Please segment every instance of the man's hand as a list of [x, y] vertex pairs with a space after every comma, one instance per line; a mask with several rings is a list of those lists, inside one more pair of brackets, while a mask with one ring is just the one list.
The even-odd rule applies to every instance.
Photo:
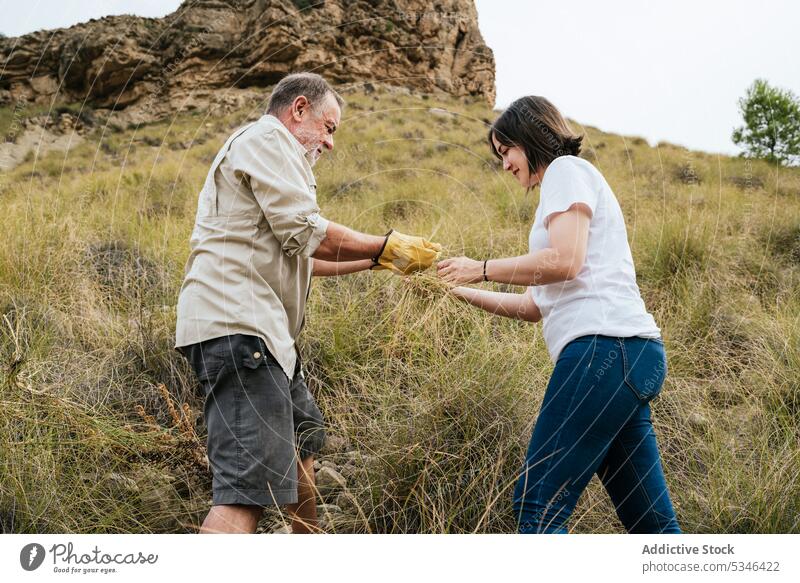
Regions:
[[386, 237], [384, 246], [380, 254], [375, 259], [375, 270], [388, 269], [399, 275], [408, 275], [429, 268], [439, 256], [441, 249], [439, 244], [428, 241], [421, 237], [406, 235], [392, 230]]

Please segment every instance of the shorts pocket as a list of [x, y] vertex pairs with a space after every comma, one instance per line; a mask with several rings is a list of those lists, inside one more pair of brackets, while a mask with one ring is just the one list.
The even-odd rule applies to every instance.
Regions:
[[265, 344], [262, 339], [252, 336], [238, 336], [234, 352], [236, 356], [237, 365], [241, 365], [250, 369], [256, 369], [267, 364], [267, 350]]
[[207, 343], [202, 343], [190, 346], [189, 360], [200, 382], [204, 382], [214, 380], [225, 366], [226, 358], [219, 345]]
[[659, 342], [654, 339], [633, 337], [620, 339], [620, 347], [623, 358], [624, 376], [624, 381], [641, 403], [646, 403], [652, 400], [660, 394], [667, 372], [667, 362], [663, 342]]

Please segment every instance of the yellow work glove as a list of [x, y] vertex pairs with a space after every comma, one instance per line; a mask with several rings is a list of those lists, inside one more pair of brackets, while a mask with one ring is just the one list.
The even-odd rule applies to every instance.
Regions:
[[407, 235], [391, 230], [387, 234], [382, 251], [372, 260], [376, 263], [372, 268], [377, 270], [388, 269], [399, 275], [408, 275], [429, 268], [439, 256], [441, 249], [441, 245], [428, 241], [421, 237]]

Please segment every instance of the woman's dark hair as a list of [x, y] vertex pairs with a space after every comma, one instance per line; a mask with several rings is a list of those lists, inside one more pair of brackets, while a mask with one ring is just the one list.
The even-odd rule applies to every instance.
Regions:
[[583, 137], [574, 133], [566, 120], [554, 105], [544, 97], [536, 96], [526, 96], [516, 100], [495, 120], [488, 132], [488, 140], [492, 151], [498, 159], [502, 158], [494, 146], [492, 135], [501, 144], [508, 147], [519, 146], [525, 153], [531, 173], [535, 173], [538, 169], [547, 165], [558, 157], [566, 155], [579, 155]]

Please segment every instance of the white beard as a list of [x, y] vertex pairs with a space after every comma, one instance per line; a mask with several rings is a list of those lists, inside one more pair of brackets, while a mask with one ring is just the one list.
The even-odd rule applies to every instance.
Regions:
[[301, 129], [295, 135], [299, 142], [306, 148], [306, 152], [305, 156], [308, 162], [312, 166], [314, 166], [320, 155], [320, 151], [322, 146], [322, 142], [318, 141], [311, 142], [314, 140], [318, 140], [318, 137], [305, 130]]
[[315, 146], [314, 148], [307, 150], [305, 156], [310, 166], [314, 166], [318, 160], [320, 156], [319, 146]]

